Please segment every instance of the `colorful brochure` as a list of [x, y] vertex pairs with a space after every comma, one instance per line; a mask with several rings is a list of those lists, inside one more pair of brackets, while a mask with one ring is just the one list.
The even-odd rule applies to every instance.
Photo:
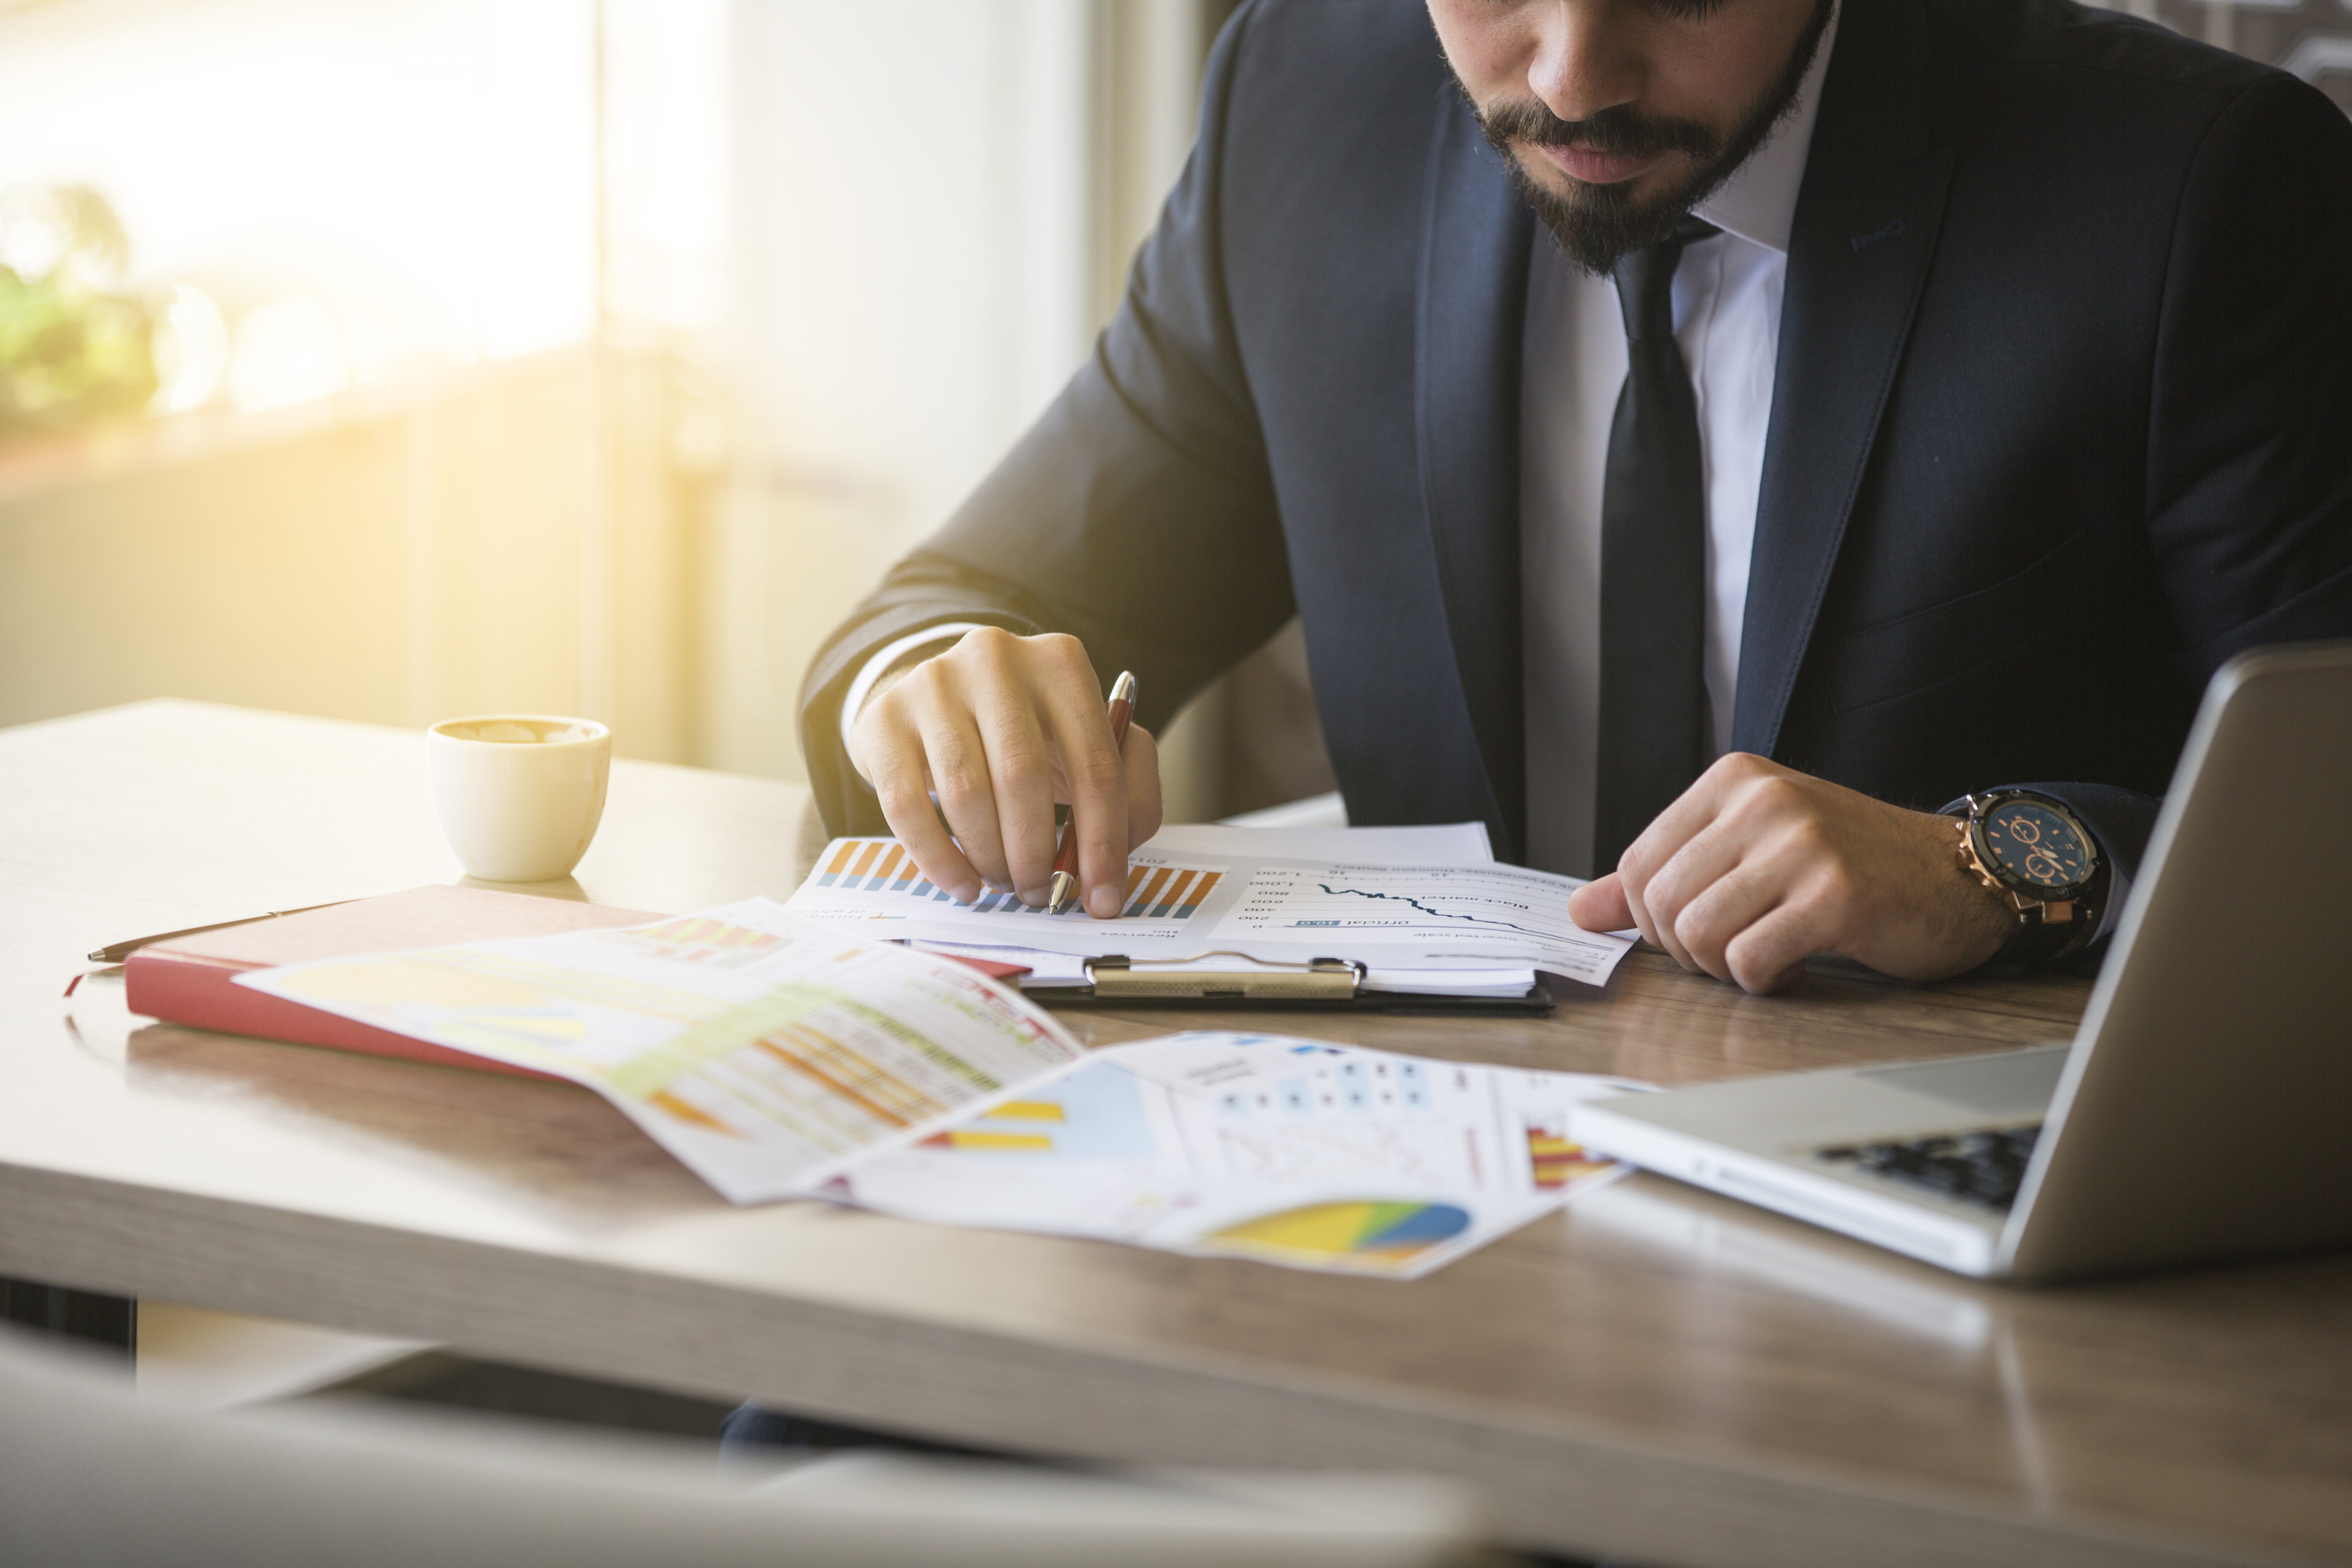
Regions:
[[1469, 1065], [1267, 1035], [1189, 1033], [1088, 1053], [1043, 1008], [957, 960], [810, 926], [763, 899], [633, 928], [573, 931], [288, 965], [237, 975], [236, 984], [420, 1040], [564, 1078], [597, 1090], [733, 1203], [816, 1194], [913, 1218], [1112, 1239], [1184, 1253], [1240, 1257], [1328, 1271], [1411, 1279], [1559, 1206], [1572, 1189], [1616, 1169], [1587, 1159], [1564, 1138], [1568, 1110], [1580, 1100], [1643, 1088], [1625, 1080]]

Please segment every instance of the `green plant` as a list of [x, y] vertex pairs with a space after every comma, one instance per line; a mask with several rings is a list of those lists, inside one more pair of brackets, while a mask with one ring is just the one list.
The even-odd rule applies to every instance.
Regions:
[[0, 440], [36, 431], [73, 429], [140, 416], [156, 392], [157, 377], [151, 349], [153, 320], [143, 302], [110, 289], [128, 259], [128, 240], [111, 207], [99, 193], [86, 187], [62, 187], [14, 195], [0, 214]]

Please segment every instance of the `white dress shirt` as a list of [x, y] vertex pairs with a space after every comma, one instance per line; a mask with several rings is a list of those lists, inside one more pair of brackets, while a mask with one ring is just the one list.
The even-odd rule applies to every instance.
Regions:
[[[1591, 876], [1599, 722], [1601, 510], [1609, 435], [1629, 362], [1622, 317], [1613, 281], [1580, 273], [1539, 227], [1530, 275], [1523, 340], [1520, 500], [1528, 865], [1559, 873]], [[1700, 427], [1707, 532], [1705, 670], [1717, 752], [1727, 751], [1791, 226], [1837, 21], [1834, 13], [1789, 117], [1725, 184], [1692, 210], [1724, 232], [1685, 248], [1672, 288], [1676, 337], [1692, 376]]]

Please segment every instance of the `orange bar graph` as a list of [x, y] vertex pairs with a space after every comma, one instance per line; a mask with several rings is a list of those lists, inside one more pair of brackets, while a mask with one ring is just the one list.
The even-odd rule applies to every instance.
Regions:
[[1134, 899], [1125, 912], [1130, 916], [1141, 914], [1149, 910], [1158, 890], [1171, 877], [1171, 868], [1163, 867], [1153, 870], [1139, 894]]
[[1189, 919], [1208, 898], [1222, 878], [1223, 872], [1205, 872], [1197, 883], [1189, 891], [1175, 911], [1178, 919]]
[[1149, 913], [1155, 918], [1165, 918], [1181, 897], [1184, 889], [1196, 879], [1197, 873], [1188, 870], [1181, 870], [1177, 873], [1155, 900]]

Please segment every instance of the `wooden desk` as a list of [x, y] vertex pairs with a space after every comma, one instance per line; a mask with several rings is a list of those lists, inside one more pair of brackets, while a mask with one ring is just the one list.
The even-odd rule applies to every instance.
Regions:
[[[1001, 1446], [1133, 1460], [1447, 1470], [1476, 1479], [1514, 1540], [1660, 1564], [2210, 1563], [2352, 1558], [2352, 1260], [2321, 1259], [2035, 1294], [1977, 1285], [1652, 1178], [1637, 1177], [1416, 1284], [1360, 1281], [1050, 1238], [934, 1228], [809, 1205], [730, 1209], [586, 1091], [141, 1024], [102, 980], [60, 999], [86, 949], [129, 935], [452, 878], [425, 799], [419, 738], [395, 731], [160, 702], [0, 733], [0, 1273], [454, 1343], [480, 1353]], [[1920, 991], [1841, 973], [1758, 1000], [1636, 954], [1607, 994], [1569, 1002], [1549, 1021], [1328, 1018], [1323, 1033], [1412, 1051], [1676, 1080], [2063, 1038], [2086, 996], [2078, 982], [1976, 983]], [[819, 843], [803, 791], [760, 781], [623, 763], [602, 835], [571, 890], [615, 904], [676, 910], [794, 886]], [[1160, 1031], [1166, 1019], [1143, 1012], [1074, 1016], [1097, 1044]]]

